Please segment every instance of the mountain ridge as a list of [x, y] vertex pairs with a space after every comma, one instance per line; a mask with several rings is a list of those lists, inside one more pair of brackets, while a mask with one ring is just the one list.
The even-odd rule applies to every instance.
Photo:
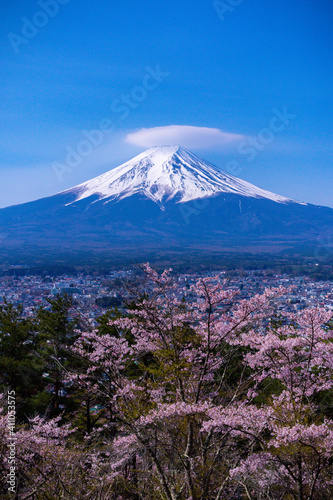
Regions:
[[250, 197], [265, 198], [281, 203], [301, 203], [262, 189], [219, 169], [212, 164], [200, 158], [184, 148], [178, 146], [160, 146], [151, 148], [119, 166], [73, 188], [63, 191], [63, 193], [74, 193], [78, 195], [74, 203], [90, 196], [96, 195], [101, 199], [122, 199], [137, 193], [141, 193], [161, 205], [165, 202], [175, 199], [176, 203], [185, 203], [196, 199], [205, 198], [223, 193], [232, 193]]
[[52, 196], [20, 205], [0, 209], [0, 235], [2, 254], [10, 255], [11, 249], [35, 248], [36, 254], [42, 258], [45, 253], [77, 250], [115, 251], [126, 248], [133, 253], [143, 248], [148, 249], [158, 248], [164, 251], [168, 248], [193, 249], [230, 249], [234, 251], [251, 249], [275, 251], [294, 248], [304, 243], [315, 244], [332, 232], [333, 224], [333, 209], [295, 201], [264, 190], [219, 170], [208, 162], [179, 147], [164, 146], [150, 149], [126, 163], [91, 180]]

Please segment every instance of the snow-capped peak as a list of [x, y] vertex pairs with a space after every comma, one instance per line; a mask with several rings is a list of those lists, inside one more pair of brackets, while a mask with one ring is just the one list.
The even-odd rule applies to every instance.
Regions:
[[151, 148], [125, 163], [103, 174], [68, 191], [73, 192], [77, 195], [75, 202], [97, 194], [98, 199], [107, 201], [118, 200], [137, 194], [144, 195], [160, 205], [170, 200], [180, 203], [184, 203], [192, 200], [214, 196], [220, 193], [231, 193], [249, 197], [269, 199], [281, 203], [291, 202], [292, 200], [261, 189], [228, 173], [201, 159], [187, 150], [179, 146], [163, 146]]

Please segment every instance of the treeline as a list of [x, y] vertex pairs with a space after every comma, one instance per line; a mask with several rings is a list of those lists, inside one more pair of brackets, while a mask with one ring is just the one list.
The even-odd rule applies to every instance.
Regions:
[[[80, 418], [78, 414], [82, 408], [80, 399], [65, 379], [67, 366], [74, 370], [81, 363], [70, 349], [83, 332], [91, 328], [83, 317], [75, 309], [72, 298], [68, 296], [59, 295], [52, 299], [48, 299], [49, 306], [37, 309], [32, 317], [24, 317], [22, 305], [17, 306], [6, 302], [0, 306], [0, 393], [6, 392], [9, 388], [15, 391], [16, 397], [16, 415], [18, 423], [24, 423], [37, 414], [42, 415], [46, 418], [52, 418], [62, 414], [65, 420], [69, 419], [73, 422]], [[98, 332], [102, 333], [107, 331], [111, 334], [114, 329], [108, 326], [108, 322], [115, 313], [109, 312], [99, 318]]]
[[[130, 255], [112, 254], [89, 254], [85, 253], [66, 256], [61, 261], [55, 256], [53, 260], [49, 255], [43, 263], [37, 262], [33, 259], [17, 259], [11, 258], [7, 265], [3, 264], [0, 276], [22, 276], [31, 275], [44, 277], [48, 275], [54, 277], [65, 275], [78, 276], [79, 274], [101, 276], [109, 274], [111, 270], [132, 269], [136, 274], [141, 275], [140, 262], [148, 261], [159, 271], [171, 266], [177, 273], [198, 273], [208, 271], [244, 272], [251, 271], [264, 271], [270, 274], [287, 274], [291, 276], [307, 276], [314, 280], [333, 280], [333, 251], [331, 247], [322, 246], [318, 248], [297, 249], [297, 253], [282, 253], [274, 254], [265, 252], [256, 254], [244, 253], [202, 252], [188, 250], [184, 252], [179, 250], [172, 253], [155, 252], [136, 255], [133, 251]], [[22, 267], [10, 267], [10, 263], [16, 263], [22, 261]], [[28, 263], [29, 267], [23, 265]]]
[[[38, 309], [32, 318], [24, 318], [20, 307], [5, 303], [0, 309], [1, 388], [0, 421], [0, 498], [44, 500], [60, 499], [93, 500], [290, 500], [330, 500], [333, 496], [333, 340], [332, 312], [317, 307], [294, 314], [279, 309], [289, 291], [281, 288], [266, 290], [260, 295], [241, 300], [214, 277], [199, 279], [195, 285], [183, 289], [168, 270], [160, 274], [145, 266], [146, 282], [131, 289], [133, 300], [121, 313], [116, 308], [103, 315], [94, 331], [76, 311], [69, 297], [57, 297], [49, 301], [49, 308]], [[16, 407], [14, 452], [12, 441], [13, 420], [9, 408]], [[14, 461], [14, 470], [10, 470], [8, 457]]]

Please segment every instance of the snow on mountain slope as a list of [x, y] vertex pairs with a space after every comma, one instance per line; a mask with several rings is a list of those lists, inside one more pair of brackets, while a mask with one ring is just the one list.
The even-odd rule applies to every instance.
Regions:
[[196, 199], [209, 197], [222, 193], [231, 193], [249, 197], [268, 199], [280, 203], [294, 202], [289, 199], [264, 190], [225, 172], [215, 167], [211, 164], [201, 159], [187, 150], [178, 146], [163, 146], [151, 148], [122, 165], [76, 187], [66, 191], [76, 194], [76, 199], [73, 203], [97, 194], [99, 200], [109, 201], [122, 199], [140, 193], [162, 206], [165, 201], [173, 200], [178, 203], [184, 203]]

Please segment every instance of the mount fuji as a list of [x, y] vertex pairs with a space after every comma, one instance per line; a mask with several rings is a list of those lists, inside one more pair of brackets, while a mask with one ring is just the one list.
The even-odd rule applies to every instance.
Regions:
[[130, 161], [94, 179], [84, 183], [65, 192], [78, 193], [77, 201], [96, 195], [102, 200], [119, 200], [140, 193], [163, 207], [163, 203], [172, 200], [177, 203], [183, 203], [198, 199], [214, 196], [220, 193], [230, 193], [250, 197], [270, 199], [277, 202], [285, 202], [292, 201], [259, 188], [218, 169], [211, 164], [201, 159], [180, 146], [164, 146], [160, 147], [154, 147], [139, 155]]
[[91, 180], [55, 195], [32, 202], [0, 209], [0, 233], [2, 250], [9, 253], [12, 248], [37, 248], [41, 251], [74, 250], [129, 250], [163, 248], [238, 250], [254, 250], [291, 248], [302, 243], [314, 243], [333, 228], [333, 209], [300, 202], [266, 191], [217, 168], [180, 146], [162, 146], [149, 149], [131, 160]]

